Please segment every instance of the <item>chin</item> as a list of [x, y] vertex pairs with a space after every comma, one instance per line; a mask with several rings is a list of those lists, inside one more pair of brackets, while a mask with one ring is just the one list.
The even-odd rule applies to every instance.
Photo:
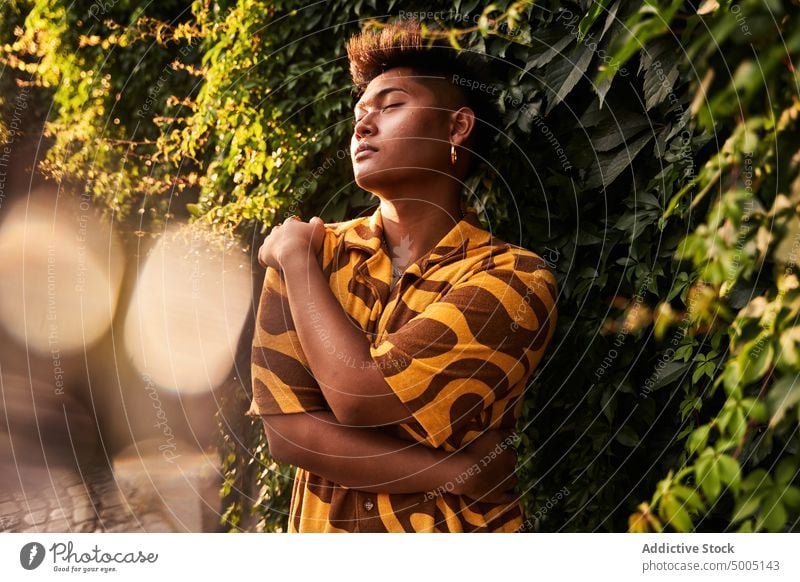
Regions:
[[399, 178], [403, 177], [402, 172], [392, 168], [375, 168], [362, 166], [359, 170], [354, 168], [355, 183], [362, 189], [368, 191], [375, 191], [385, 189], [393, 184], [396, 185]]

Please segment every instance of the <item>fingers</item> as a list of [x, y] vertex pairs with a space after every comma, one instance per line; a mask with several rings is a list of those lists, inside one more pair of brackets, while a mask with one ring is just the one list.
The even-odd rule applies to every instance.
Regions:
[[285, 222], [291, 220], [302, 221], [302, 220], [299, 216], [295, 215], [292, 215], [287, 218], [286, 219], [272, 225], [272, 228], [276, 228], [284, 225]]
[[309, 220], [308, 224], [312, 226], [314, 232], [317, 232], [324, 228], [324, 221], [320, 217], [316, 216]]
[[[273, 228], [283, 226], [286, 222], [291, 221], [296, 221], [303, 222], [303, 219], [296, 215], [292, 215], [285, 220], [273, 225]], [[324, 222], [322, 218], [318, 216], [315, 216], [308, 221], [308, 225], [319, 226], [324, 226]]]
[[264, 259], [264, 249], [263, 245], [259, 249], [258, 253], [257, 254], [257, 259], [260, 266], [265, 269], [267, 268], [267, 265]]

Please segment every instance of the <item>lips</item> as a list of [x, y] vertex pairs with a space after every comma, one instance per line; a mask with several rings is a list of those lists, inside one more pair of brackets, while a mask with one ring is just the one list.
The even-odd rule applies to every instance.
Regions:
[[378, 152], [377, 148], [367, 143], [362, 141], [357, 147], [354, 152], [354, 157], [357, 158], [362, 155], [366, 155], [365, 152]]

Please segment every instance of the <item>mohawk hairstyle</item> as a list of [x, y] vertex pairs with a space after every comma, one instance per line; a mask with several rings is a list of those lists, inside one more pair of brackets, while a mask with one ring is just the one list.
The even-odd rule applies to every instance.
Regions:
[[[363, 94], [369, 82], [387, 70], [398, 67], [407, 67], [422, 76], [438, 76], [455, 87], [463, 98], [463, 104], [474, 110], [476, 122], [468, 146], [479, 156], [485, 156], [500, 121], [498, 106], [491, 98], [496, 89], [490, 93], [486, 88], [497, 88], [485, 58], [477, 53], [454, 49], [448, 42], [437, 39], [432, 41], [423, 37], [419, 22], [415, 20], [401, 20], [383, 26], [378, 30], [366, 30], [351, 37], [347, 43], [347, 51], [356, 99]], [[477, 157], [473, 157], [472, 166], [481, 160]], [[468, 80], [468, 84], [459, 84], [458, 80]]]

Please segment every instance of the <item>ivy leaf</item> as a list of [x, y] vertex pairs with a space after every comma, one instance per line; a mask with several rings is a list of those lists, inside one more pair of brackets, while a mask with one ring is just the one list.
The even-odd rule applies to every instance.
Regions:
[[691, 395], [687, 394], [683, 400], [680, 405], [681, 421], [683, 421], [691, 414], [695, 411], [699, 410], [702, 406], [702, 399], [696, 396]]
[[701, 489], [707, 501], [712, 502], [716, 500], [721, 490], [720, 478], [717, 465], [714, 457], [710, 456], [698, 460], [695, 464], [695, 470], [697, 482]]
[[769, 423], [769, 428], [774, 428], [783, 418], [788, 410], [797, 404], [800, 399], [800, 382], [797, 376], [784, 376], [775, 383], [770, 389], [767, 395], [767, 402], [770, 412], [771, 417]]
[[764, 528], [773, 533], [781, 530], [785, 524], [787, 519], [787, 514], [779, 495], [774, 493], [765, 496], [762, 507], [762, 513], [756, 521], [756, 529]]
[[692, 378], [692, 384], [696, 384], [700, 378], [701, 378], [705, 375], [706, 367], [706, 363], [704, 363], [698, 366], [697, 366], [693, 373]]
[[634, 447], [640, 442], [640, 438], [636, 432], [632, 428], [628, 426], [623, 426], [616, 435], [616, 439], [619, 443], [629, 447]]
[[694, 453], [706, 447], [711, 427], [708, 425], [703, 425], [694, 430], [687, 441], [686, 448], [689, 453]]
[[763, 400], [756, 398], [747, 398], [742, 400], [741, 405], [746, 416], [758, 422], [766, 422], [769, 416], [766, 404]]
[[608, 118], [608, 112], [600, 109], [597, 100], [592, 100], [582, 115], [579, 121], [579, 126], [583, 128], [590, 128], [596, 126]]
[[679, 498], [688, 509], [694, 512], [700, 512], [704, 510], [704, 504], [698, 492], [692, 488], [680, 485], [676, 485], [671, 489], [676, 498]]
[[612, 227], [618, 230], [625, 231], [629, 230], [636, 222], [636, 221], [640, 219], [635, 212], [629, 212], [622, 214]]
[[771, 340], [762, 336], [747, 343], [742, 349], [737, 358], [738, 367], [741, 374], [741, 381], [742, 385], [746, 386], [762, 378], [769, 368], [772, 363], [774, 355], [774, 350]]
[[531, 58], [527, 61], [526, 66], [521, 77], [530, 70], [536, 68], [540, 68], [548, 64], [556, 55], [561, 54], [564, 49], [573, 41], [574, 37], [568, 34], [564, 34], [563, 28], [559, 26], [546, 29], [535, 35], [533, 39], [534, 46], [538, 44], [531, 53]]
[[645, 70], [643, 87], [645, 96], [645, 106], [648, 111], [663, 102], [672, 91], [679, 74], [678, 66], [681, 53], [679, 48], [668, 38], [662, 38], [657, 40], [645, 49], [642, 54], [640, 70]]
[[590, 189], [602, 186], [607, 187], [627, 168], [629, 167], [636, 156], [653, 137], [652, 133], [646, 132], [634, 142], [625, 144], [616, 152], [611, 152], [598, 156], [598, 160], [591, 168], [587, 175], [585, 187]]
[[734, 522], [744, 519], [754, 514], [758, 510], [760, 503], [760, 497], [753, 495], [749, 495], [744, 499], [740, 500], [737, 504], [732, 516], [731, 521]]
[[741, 481], [741, 469], [737, 460], [728, 455], [723, 454], [718, 456], [718, 465], [719, 475], [722, 482], [729, 486], [736, 496], [738, 494]]
[[783, 371], [787, 373], [796, 372], [800, 367], [800, 326], [794, 326], [782, 331], [779, 338], [780, 350], [777, 360], [777, 366]]
[[613, 82], [613, 78], [606, 78], [601, 81], [593, 84], [594, 90], [598, 97], [597, 102], [600, 108], [602, 108], [607, 94], [611, 87]]
[[650, 127], [650, 121], [642, 115], [630, 112], [613, 110], [601, 122], [594, 127], [590, 133], [593, 149], [599, 152], [604, 152], [615, 148], [629, 140], [643, 130]]
[[609, 385], [602, 395], [601, 400], [601, 405], [603, 413], [607, 420], [611, 423], [613, 422], [614, 414], [616, 407], [616, 400], [614, 399], [615, 391], [613, 386]]
[[693, 351], [693, 345], [687, 344], [676, 349], [674, 355], [674, 359], [677, 360], [687, 361], [691, 358]]
[[653, 391], [663, 387], [683, 376], [693, 363], [689, 362], [677, 362], [673, 361], [665, 364], [661, 370], [657, 380], [652, 387]]
[[732, 411], [727, 428], [729, 433], [734, 440], [739, 441], [744, 437], [747, 427], [747, 419], [741, 405], [737, 405]]
[[689, 275], [685, 271], [681, 271], [677, 276], [666, 298], [666, 302], [670, 302], [688, 285], [689, 281]]
[[783, 500], [785, 505], [796, 511], [800, 509], [800, 488], [794, 486], [790, 486], [783, 490]]
[[728, 360], [726, 363], [722, 374], [723, 382], [726, 392], [731, 395], [738, 391], [740, 394], [740, 388], [741, 384], [740, 380], [741, 376], [739, 369], [738, 360]]
[[771, 487], [773, 482], [771, 476], [764, 469], [760, 468], [754, 470], [750, 473], [747, 476], [742, 482], [742, 487], [744, 491], [752, 492], [764, 487]]
[[664, 518], [666, 522], [679, 532], [688, 532], [692, 530], [693, 526], [692, 520], [680, 500], [670, 495], [663, 500]]
[[772, 252], [775, 261], [783, 265], [793, 264], [796, 260], [794, 246], [800, 231], [800, 219], [796, 216], [792, 216], [786, 226], [787, 232], [780, 242], [775, 247]]
[[545, 114], [547, 114], [566, 97], [584, 75], [592, 58], [593, 52], [583, 45], [576, 44], [568, 54], [562, 56], [559, 60], [548, 65], [545, 75], [545, 80], [548, 91], [548, 101]]
[[606, 9], [611, 0], [600, 0], [593, 3], [592, 9], [588, 12], [586, 14], [580, 22], [578, 27], [581, 38], [583, 38], [596, 20]]
[[798, 460], [794, 458], [788, 457], [780, 461], [775, 471], [775, 482], [783, 486], [789, 485], [797, 473], [797, 466]]

